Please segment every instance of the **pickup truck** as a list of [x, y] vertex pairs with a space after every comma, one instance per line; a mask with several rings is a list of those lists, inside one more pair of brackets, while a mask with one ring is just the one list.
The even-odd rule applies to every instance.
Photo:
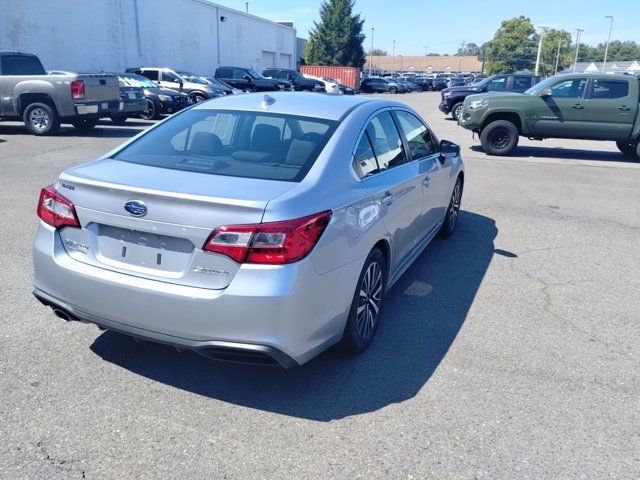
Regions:
[[468, 96], [465, 100], [458, 121], [459, 125], [479, 134], [482, 147], [490, 155], [509, 155], [516, 148], [520, 135], [534, 140], [542, 140], [546, 138], [558, 138], [615, 141], [619, 150], [626, 155], [640, 157], [640, 121], [639, 114], [640, 92], [640, 78], [623, 75], [574, 73], [554, 76], [539, 83], [521, 94], [492, 92]]
[[463, 103], [465, 98], [470, 95], [492, 91], [503, 92], [509, 91], [522, 93], [539, 82], [541, 77], [530, 74], [522, 73], [524, 74], [502, 74], [494, 75], [471, 85], [457, 86], [447, 88], [442, 91], [439, 109], [446, 114], [450, 113], [453, 119], [457, 120], [462, 108]]
[[75, 74], [47, 75], [37, 55], [7, 51], [0, 51], [0, 118], [7, 120], [22, 120], [29, 131], [35, 135], [51, 135], [57, 132], [61, 123], [69, 123], [81, 130], [88, 130], [96, 125], [100, 117], [115, 115], [121, 110], [120, 93], [117, 76], [105, 74]]

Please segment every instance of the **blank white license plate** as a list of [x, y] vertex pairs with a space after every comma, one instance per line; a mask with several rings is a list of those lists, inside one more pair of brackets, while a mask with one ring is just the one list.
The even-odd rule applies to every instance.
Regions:
[[136, 98], [136, 94], [133, 92], [127, 92], [128, 96], [129, 99], [131, 100], [135, 100]]
[[101, 109], [108, 109], [108, 102], [103, 102], [101, 105]]

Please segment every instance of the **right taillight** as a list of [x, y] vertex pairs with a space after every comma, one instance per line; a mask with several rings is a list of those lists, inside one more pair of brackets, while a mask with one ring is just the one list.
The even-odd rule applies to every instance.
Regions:
[[85, 97], [85, 85], [83, 80], [75, 80], [71, 82], [71, 95], [72, 99], [84, 99]]
[[316, 244], [328, 224], [331, 217], [331, 210], [292, 220], [245, 225], [223, 226], [216, 228], [211, 234], [203, 246], [203, 250], [227, 255], [239, 263], [270, 264], [286, 264], [295, 262], [307, 256]]
[[80, 227], [73, 203], [69, 200], [58, 193], [52, 185], [42, 189], [40, 193], [37, 210], [38, 217], [48, 224], [56, 228], [67, 226], [74, 227]]

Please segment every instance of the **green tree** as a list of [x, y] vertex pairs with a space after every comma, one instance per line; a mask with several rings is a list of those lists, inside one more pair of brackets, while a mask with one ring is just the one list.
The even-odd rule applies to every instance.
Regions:
[[389, 53], [385, 50], [379, 48], [375, 48], [368, 54], [375, 56], [387, 56], [388, 54]]
[[324, 0], [320, 8], [320, 22], [314, 22], [314, 27], [310, 32], [310, 37], [305, 51], [307, 64], [314, 65], [350, 66], [362, 68], [365, 62], [365, 55], [363, 47], [365, 36], [362, 32], [364, 21], [359, 14], [354, 16], [353, 11], [355, 0]]
[[541, 58], [540, 71], [542, 75], [548, 75], [556, 73], [555, 68], [556, 57], [558, 57], [558, 71], [562, 71], [573, 63], [573, 59], [572, 37], [569, 31], [564, 30], [548, 29], [544, 36], [541, 53]]
[[513, 19], [503, 21], [500, 27], [496, 32], [494, 37], [490, 42], [487, 52], [486, 69], [488, 73], [495, 73], [509, 71], [515, 71], [525, 69], [531, 69], [535, 63], [537, 37], [535, 33], [535, 29], [529, 18], [521, 16]]
[[465, 44], [464, 48], [459, 48], [456, 54], [458, 56], [479, 56], [481, 47], [479, 46], [475, 43], [471, 42], [472, 43]]

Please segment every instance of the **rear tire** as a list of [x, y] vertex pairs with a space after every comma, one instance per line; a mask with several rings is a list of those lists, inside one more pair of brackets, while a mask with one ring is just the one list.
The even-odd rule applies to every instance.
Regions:
[[616, 144], [618, 149], [624, 154], [629, 156], [633, 156], [637, 155], [637, 150], [639, 146], [638, 142], [631, 140], [625, 140], [621, 141], [617, 141]]
[[194, 94], [192, 98], [194, 103], [200, 103], [206, 100], [206, 99], [203, 95], [199, 94]]
[[452, 118], [457, 121], [462, 112], [463, 103], [461, 102], [457, 102], [452, 108], [450, 113]]
[[423, 92], [423, 88], [420, 86], [419, 85], [416, 89], [416, 91], [420, 93]]
[[389, 93], [393, 94], [397, 94], [398, 93], [398, 89], [396, 87], [392, 87], [389, 89]]
[[150, 99], [147, 99], [147, 108], [139, 115], [141, 119], [150, 120], [158, 120], [160, 117], [159, 110], [154, 101]]
[[28, 131], [34, 135], [39, 136], [52, 135], [58, 132], [60, 125], [60, 119], [55, 109], [49, 105], [44, 103], [32, 103], [26, 107], [23, 113], [23, 121]]
[[519, 137], [518, 129], [512, 122], [504, 120], [493, 121], [483, 129], [480, 136], [481, 144], [486, 153], [490, 155], [502, 156], [509, 155], [516, 147], [518, 143]]
[[71, 124], [77, 129], [81, 131], [88, 131], [92, 129], [96, 126], [98, 122], [98, 118], [79, 118], [71, 121]]
[[378, 248], [374, 248], [370, 253], [365, 262], [356, 287], [344, 332], [340, 343], [342, 348], [353, 353], [361, 353], [368, 347], [376, 331], [381, 318], [387, 279], [387, 268], [384, 256]]

